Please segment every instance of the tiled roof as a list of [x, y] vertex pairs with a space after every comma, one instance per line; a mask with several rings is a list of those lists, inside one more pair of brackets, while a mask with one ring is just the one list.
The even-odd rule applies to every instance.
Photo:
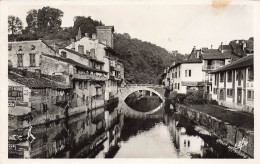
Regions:
[[[231, 46], [229, 45], [222, 45], [223, 50], [231, 50]], [[221, 50], [221, 45], [219, 45], [219, 50]]]
[[64, 58], [51, 55], [45, 54], [41, 54], [43, 55], [54, 59], [68, 63], [76, 67], [84, 69], [93, 71], [103, 73], [107, 73], [106, 71], [97, 69], [90, 67], [87, 66], [79, 63], [73, 60], [68, 58]]
[[217, 53], [208, 53], [202, 54], [202, 58], [205, 59], [232, 59], [230, 58], [234, 59], [238, 59], [239, 57], [238, 58], [235, 54], [234, 56], [231, 52], [226, 52], [222, 53], [218, 51]]
[[244, 67], [251, 66], [254, 64], [254, 59], [253, 55], [249, 55], [249, 56], [244, 57], [233, 62], [218, 69], [211, 72], [211, 73], [215, 73], [228, 70], [233, 69]]
[[177, 62], [169, 68], [171, 69], [181, 64], [185, 64], [198, 63], [202, 63], [202, 60], [198, 58], [195, 58], [191, 59], [183, 60], [179, 61], [175, 61]]
[[63, 49], [69, 52], [77, 55], [81, 57], [88, 58], [88, 59], [91, 58], [86, 55], [80, 54], [80, 53], [70, 49], [66, 48], [61, 48], [59, 49]]
[[16, 74], [11, 72], [8, 74], [8, 78], [13, 81], [28, 87], [29, 88], [45, 88], [62, 89], [67, 89], [72, 88], [63, 84], [60, 84], [56, 82], [43, 78], [33, 77], [19, 76]]

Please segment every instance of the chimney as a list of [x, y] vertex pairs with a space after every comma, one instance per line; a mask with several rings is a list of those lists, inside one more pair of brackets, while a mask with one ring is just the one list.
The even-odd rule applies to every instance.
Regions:
[[244, 39], [242, 42], [242, 46], [243, 52], [246, 46], [246, 41]]
[[97, 33], [97, 37], [98, 41], [103, 43], [103, 41], [105, 41], [107, 46], [111, 47], [112, 49], [113, 47], [113, 38], [114, 26], [97, 26], [96, 29]]
[[83, 45], [79, 45], [78, 47], [78, 51], [80, 54], [84, 54], [84, 46]]
[[85, 37], [89, 37], [88, 33], [85, 33]]
[[223, 47], [223, 42], [221, 42], [221, 53], [223, 53], [224, 52]]
[[95, 40], [97, 39], [96, 33], [92, 33], [92, 39]]
[[75, 40], [73, 39], [71, 39], [71, 43], [72, 45], [71, 49], [75, 51]]
[[213, 45], [211, 45], [211, 49], [213, 49]]
[[76, 40], [78, 40], [82, 38], [81, 34], [81, 30], [79, 26], [79, 28], [78, 33], [76, 37]]
[[41, 78], [41, 70], [40, 69], [36, 69], [35, 71], [37, 78]]

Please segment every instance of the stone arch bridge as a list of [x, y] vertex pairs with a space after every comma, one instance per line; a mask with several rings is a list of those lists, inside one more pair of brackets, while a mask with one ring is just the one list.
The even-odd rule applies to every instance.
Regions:
[[[151, 115], [159, 111], [164, 105], [165, 99], [164, 95], [165, 89], [163, 85], [147, 84], [127, 84], [125, 87], [119, 88], [119, 94], [118, 92], [119, 100], [119, 106], [123, 113], [124, 113], [129, 116], [140, 117]], [[125, 99], [132, 93], [140, 90], [145, 91], [149, 91], [150, 93], [150, 95], [155, 94], [159, 96], [161, 98], [162, 102], [158, 107], [150, 111], [146, 112], [140, 112], [135, 110], [130, 107], [125, 103]]]

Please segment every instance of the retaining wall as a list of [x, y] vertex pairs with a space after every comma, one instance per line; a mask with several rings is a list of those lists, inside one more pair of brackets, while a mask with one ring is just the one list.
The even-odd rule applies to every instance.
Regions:
[[221, 140], [225, 143], [231, 145], [232, 148], [233, 146], [233, 150], [238, 152], [239, 154], [240, 149], [234, 149], [235, 145], [241, 143], [241, 141], [245, 141], [246, 142], [245, 146], [242, 147], [241, 152], [242, 152], [250, 156], [250, 157], [254, 157], [254, 133], [253, 131], [245, 130], [229, 124], [230, 123], [224, 122], [214, 117], [204, 113], [195, 110], [185, 106], [178, 104], [176, 104], [176, 110], [181, 113], [180, 114], [189, 119], [201, 125], [211, 132], [213, 134], [214, 134]]

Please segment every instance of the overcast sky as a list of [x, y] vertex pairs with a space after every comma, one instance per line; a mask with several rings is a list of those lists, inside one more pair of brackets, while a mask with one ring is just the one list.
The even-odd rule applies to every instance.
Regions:
[[[190, 53], [193, 46], [202, 47], [209, 47], [213, 44], [213, 48], [217, 48], [220, 43], [223, 42], [227, 44], [232, 40], [237, 39], [247, 39], [253, 35], [253, 10], [252, 6], [246, 5], [229, 5], [223, 8], [214, 8], [210, 5], [155, 5], [157, 6], [149, 5], [106, 5], [100, 6], [94, 5], [82, 6], [59, 6], [49, 5], [52, 7], [57, 8], [63, 11], [64, 15], [62, 19], [62, 27], [73, 26], [73, 20], [74, 16], [91, 16], [93, 19], [100, 20], [106, 25], [114, 25], [116, 33], [129, 33], [132, 38], [136, 38], [153, 43], [166, 49], [169, 51], [176, 50], [182, 53]], [[9, 8], [8, 15], [14, 15], [19, 17], [23, 22], [26, 27], [26, 13], [31, 9], [38, 9], [44, 6], [14, 6]]]

